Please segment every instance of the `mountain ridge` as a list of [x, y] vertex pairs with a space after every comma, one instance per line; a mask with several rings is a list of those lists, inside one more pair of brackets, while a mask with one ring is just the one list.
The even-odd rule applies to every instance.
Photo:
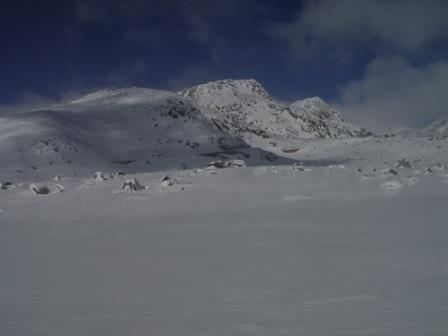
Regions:
[[[341, 116], [320, 99], [312, 99], [302, 104], [288, 105], [275, 101], [257, 80], [221, 80], [200, 85], [177, 93], [138, 87], [99, 90], [68, 103], [43, 108], [0, 119], [0, 156], [3, 160], [0, 164], [0, 174], [10, 176], [27, 172], [39, 179], [43, 170], [48, 174], [63, 173], [69, 175], [81, 175], [93, 169], [118, 169], [124, 163], [129, 170], [140, 171], [201, 164], [205, 163], [208, 153], [233, 152], [236, 158], [250, 158], [273, 159], [268, 153], [271, 149], [263, 145], [261, 140], [281, 138], [293, 140], [361, 136], [361, 128], [344, 122]], [[259, 149], [249, 149], [248, 144]]]

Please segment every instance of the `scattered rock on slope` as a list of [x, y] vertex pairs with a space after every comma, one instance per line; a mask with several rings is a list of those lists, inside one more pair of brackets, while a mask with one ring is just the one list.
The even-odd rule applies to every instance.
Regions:
[[317, 97], [295, 102], [294, 104], [289, 105], [281, 103], [273, 99], [260, 83], [253, 79], [245, 80], [233, 80], [227, 79], [203, 84], [184, 90], [179, 93], [183, 97], [189, 98], [199, 106], [202, 114], [217, 128], [227, 135], [236, 136], [248, 139], [255, 137], [269, 138], [277, 136], [292, 138], [312, 138], [365, 136], [368, 132], [356, 126], [345, 122], [341, 114], [329, 106], [321, 99]]

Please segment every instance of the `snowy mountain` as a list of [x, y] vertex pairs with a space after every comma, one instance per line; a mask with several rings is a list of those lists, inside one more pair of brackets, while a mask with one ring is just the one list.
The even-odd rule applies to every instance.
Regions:
[[86, 170], [115, 167], [126, 166], [127, 169], [148, 170], [170, 167], [183, 164], [185, 158], [203, 153], [219, 151], [227, 141], [221, 132], [210, 126], [193, 104], [174, 93], [140, 88], [128, 88], [116, 90], [104, 90], [90, 94], [71, 103], [20, 114], [10, 118], [3, 118], [0, 122], [0, 156], [2, 160], [0, 168], [3, 175], [11, 175], [29, 170], [37, 176], [39, 172], [61, 172], [72, 175], [81, 174]]
[[222, 80], [199, 85], [195, 87], [181, 91], [179, 95], [189, 98], [199, 106], [205, 117], [226, 133], [246, 138], [259, 137], [268, 138], [272, 137], [303, 138], [350, 137], [367, 135], [365, 131], [358, 127], [345, 122], [340, 113], [330, 107], [320, 98], [313, 98], [295, 102], [289, 106], [276, 101], [267, 92], [256, 80]]
[[290, 107], [302, 123], [304, 130], [318, 138], [329, 138], [352, 137], [361, 137], [371, 135], [371, 132], [349, 123], [345, 122], [340, 112], [332, 108], [319, 97], [315, 97], [297, 101], [291, 104]]
[[[10, 176], [28, 173], [35, 179], [55, 173], [82, 175], [95, 169], [118, 169], [123, 166], [132, 171], [144, 171], [186, 166], [204, 161], [208, 154], [233, 151], [237, 159], [251, 154], [240, 152], [247, 144], [269, 150], [261, 143], [263, 139], [279, 138], [292, 139], [361, 136], [362, 132], [360, 128], [344, 122], [339, 113], [317, 98], [297, 102], [289, 106], [275, 101], [256, 80], [223, 80], [197, 86], [179, 93], [141, 88], [106, 89], [92, 93], [69, 103], [36, 110], [1, 119], [0, 124], [0, 155], [3, 161], [0, 165], [1, 175]], [[267, 154], [259, 151], [257, 155], [263, 157]]]
[[[24, 113], [8, 118], [0, 118], [0, 226], [1, 268], [0, 297], [5, 303], [0, 315], [0, 334], [13, 336], [72, 335], [114, 336], [119, 335], [412, 335], [439, 336], [448, 334], [445, 313], [448, 304], [447, 269], [441, 266], [447, 253], [448, 140], [425, 136], [361, 136], [364, 130], [344, 122], [341, 115], [317, 97], [286, 105], [275, 101], [256, 81], [219, 81], [176, 93], [139, 88], [97, 91], [70, 103]], [[432, 134], [446, 134], [446, 124], [439, 122], [424, 130]]]

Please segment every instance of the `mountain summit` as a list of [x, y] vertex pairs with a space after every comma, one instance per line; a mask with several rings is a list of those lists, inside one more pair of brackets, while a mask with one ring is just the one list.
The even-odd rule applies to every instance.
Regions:
[[179, 93], [182, 97], [191, 99], [201, 110], [204, 117], [212, 122], [216, 127], [229, 134], [245, 138], [256, 137], [262, 137], [266, 138], [279, 136], [289, 138], [300, 138], [351, 137], [364, 135], [365, 131], [361, 128], [345, 122], [340, 113], [330, 107], [321, 99], [317, 97], [296, 102], [290, 105], [283, 104], [273, 99], [260, 83], [253, 79], [245, 80], [235, 80], [227, 79], [203, 84], [184, 90]]

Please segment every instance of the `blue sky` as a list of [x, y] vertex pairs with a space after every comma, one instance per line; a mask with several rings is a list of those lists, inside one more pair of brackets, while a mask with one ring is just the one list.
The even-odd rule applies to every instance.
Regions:
[[175, 90], [208, 81], [225, 78], [256, 78], [276, 98], [287, 101], [318, 95], [333, 103], [344, 112], [349, 120], [374, 128], [421, 125], [448, 114], [444, 101], [448, 86], [448, 1], [386, 0], [257, 1], [241, 0], [167, 0], [152, 1], [134, 0], [2, 1], [0, 19], [2, 50], [0, 57], [0, 114], [8, 114], [37, 106], [68, 100], [96, 89], [107, 87], [139, 86]]

